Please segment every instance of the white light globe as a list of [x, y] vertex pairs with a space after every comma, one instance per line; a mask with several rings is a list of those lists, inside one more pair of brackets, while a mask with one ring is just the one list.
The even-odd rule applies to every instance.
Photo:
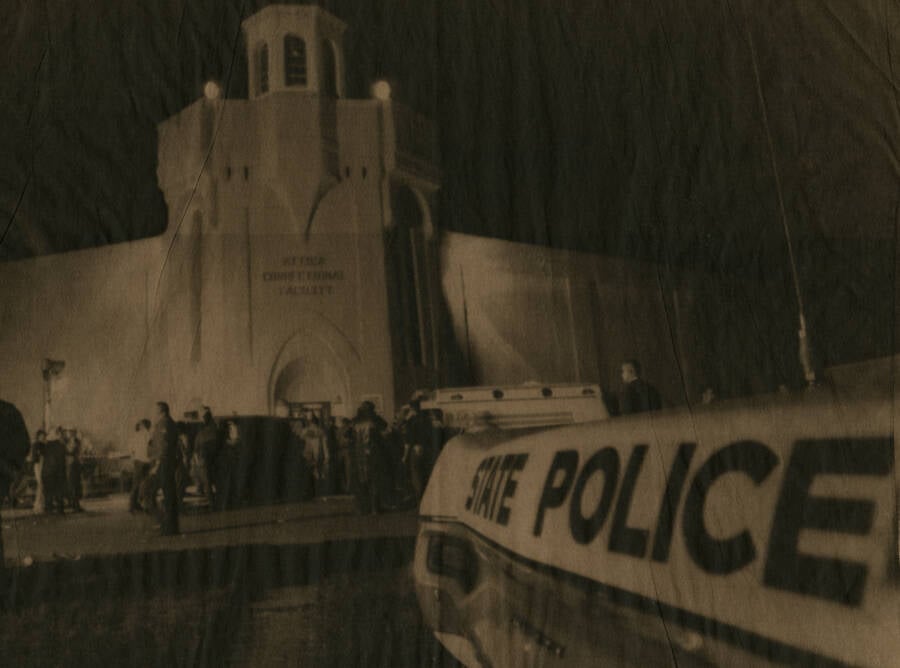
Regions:
[[220, 86], [214, 81], [208, 81], [204, 87], [204, 96], [209, 100], [216, 100], [220, 98], [221, 92]]
[[372, 85], [372, 94], [375, 99], [382, 101], [388, 101], [391, 97], [391, 86], [389, 82], [384, 80], [379, 80]]

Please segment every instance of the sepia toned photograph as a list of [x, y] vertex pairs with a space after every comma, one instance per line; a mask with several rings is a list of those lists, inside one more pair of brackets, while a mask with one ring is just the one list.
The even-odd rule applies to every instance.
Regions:
[[900, 456], [896, 450], [900, 220], [900, 4], [827, 0], [282, 0], [0, 0], [0, 597], [0, 665], [20, 667], [367, 667], [392, 668], [900, 666]]

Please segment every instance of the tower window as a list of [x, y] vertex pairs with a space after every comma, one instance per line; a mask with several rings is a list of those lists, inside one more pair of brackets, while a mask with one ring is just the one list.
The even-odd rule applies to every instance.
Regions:
[[304, 40], [296, 35], [289, 34], [284, 37], [284, 56], [285, 86], [302, 85], [307, 85], [307, 73], [306, 46]]
[[257, 91], [257, 94], [262, 94], [268, 92], [269, 88], [269, 75], [268, 48], [266, 43], [262, 43], [257, 49], [256, 54]]

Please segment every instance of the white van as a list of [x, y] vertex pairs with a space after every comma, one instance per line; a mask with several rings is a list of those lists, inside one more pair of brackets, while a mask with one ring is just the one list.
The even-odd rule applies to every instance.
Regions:
[[424, 397], [421, 401], [422, 410], [440, 410], [446, 427], [467, 430], [483, 426], [489, 426], [505, 430], [557, 426], [609, 419], [609, 413], [605, 404], [600, 386], [596, 384], [550, 384], [542, 385], [537, 383], [514, 386], [488, 386], [439, 389], [431, 392], [420, 392]]

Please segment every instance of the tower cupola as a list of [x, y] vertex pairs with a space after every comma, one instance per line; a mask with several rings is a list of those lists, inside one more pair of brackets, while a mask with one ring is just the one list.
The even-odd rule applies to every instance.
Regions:
[[337, 98], [345, 96], [344, 84], [343, 35], [347, 26], [333, 15], [316, 6], [304, 5], [271, 5], [246, 19], [243, 24], [248, 53], [249, 95], [250, 99], [282, 91], [304, 91], [328, 97]]

